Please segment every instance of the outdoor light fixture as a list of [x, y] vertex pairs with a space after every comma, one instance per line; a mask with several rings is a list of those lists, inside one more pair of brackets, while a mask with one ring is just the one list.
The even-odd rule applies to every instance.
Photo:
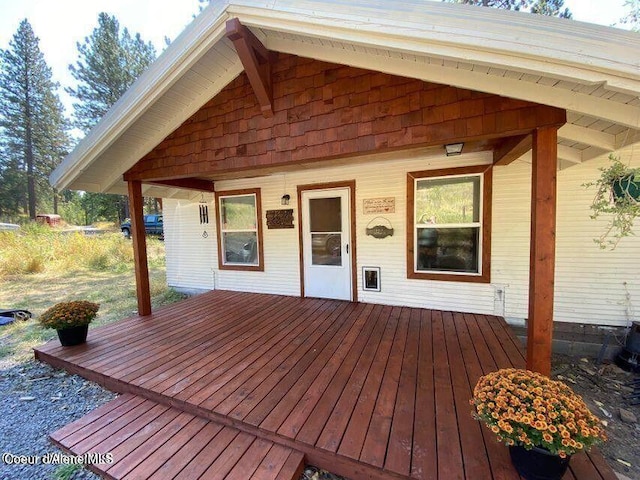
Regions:
[[281, 198], [281, 205], [289, 205], [290, 201], [290, 197], [291, 198], [289, 194], [284, 194]]
[[464, 145], [464, 143], [454, 143], [452, 144], [446, 144], [445, 146], [446, 156], [453, 156], [460, 155], [462, 152]]

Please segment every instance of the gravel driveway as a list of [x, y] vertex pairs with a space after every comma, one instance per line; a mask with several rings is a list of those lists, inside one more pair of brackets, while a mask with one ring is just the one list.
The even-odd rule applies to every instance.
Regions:
[[[33, 361], [0, 368], [0, 455], [9, 454], [41, 457], [48, 453], [61, 453], [48, 441], [48, 434], [83, 416], [88, 412], [114, 398], [114, 394], [87, 380]], [[4, 457], [0, 457], [0, 479], [54, 479], [56, 471], [60, 472], [61, 467], [57, 465], [23, 465], [7, 464]], [[80, 479], [93, 479], [99, 478], [84, 469], [67, 478]]]

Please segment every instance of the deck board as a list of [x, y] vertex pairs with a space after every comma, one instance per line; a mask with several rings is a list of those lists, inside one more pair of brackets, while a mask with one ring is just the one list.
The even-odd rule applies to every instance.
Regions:
[[[518, 479], [505, 448], [470, 415], [469, 400], [478, 377], [498, 368], [524, 366], [523, 347], [501, 317], [379, 305], [234, 292], [214, 291], [158, 310], [149, 317], [134, 317], [90, 331], [87, 345], [63, 349], [53, 341], [35, 350], [39, 359], [97, 381], [126, 395], [86, 416], [82, 424], [73, 423], [52, 435], [53, 442], [81, 451], [114, 452], [120, 460], [108, 468], [105, 475], [120, 478], [285, 478], [302, 465], [302, 459], [352, 479]], [[611, 470], [597, 450], [576, 456], [565, 480], [613, 480]]]
[[[197, 416], [152, 402], [141, 397], [125, 394], [75, 422], [53, 433], [50, 438], [56, 444], [65, 450], [77, 455], [91, 451], [97, 453], [113, 453], [113, 463], [90, 465], [93, 471], [107, 478], [120, 479], [216, 478], [222, 480], [245, 480], [251, 478], [258, 480], [274, 480], [281, 477], [287, 480], [298, 480], [303, 463], [303, 455], [288, 448]], [[127, 433], [114, 437], [114, 430]]]

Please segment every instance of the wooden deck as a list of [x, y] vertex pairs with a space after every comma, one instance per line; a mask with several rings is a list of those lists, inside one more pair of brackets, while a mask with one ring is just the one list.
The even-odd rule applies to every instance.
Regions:
[[[517, 479], [505, 448], [471, 416], [469, 401], [474, 384], [482, 374], [504, 367], [524, 367], [523, 348], [501, 317], [315, 299], [216, 291], [163, 308], [148, 317], [134, 317], [90, 331], [87, 345], [63, 349], [54, 341], [35, 350], [37, 359], [81, 375], [118, 392], [129, 393], [303, 453], [307, 462], [355, 480], [360, 479]], [[584, 480], [617, 479], [598, 451], [574, 456], [566, 479]]]
[[[304, 467], [303, 454], [246, 433], [131, 394], [124, 394], [80, 419], [53, 433], [50, 437], [54, 444], [75, 455], [94, 455], [95, 463], [88, 468], [104, 477], [114, 479], [176, 479], [191, 480], [201, 478], [209, 480], [245, 480], [252, 478], [263, 480], [290, 480], [299, 478]], [[111, 453], [111, 458], [97, 456]]]

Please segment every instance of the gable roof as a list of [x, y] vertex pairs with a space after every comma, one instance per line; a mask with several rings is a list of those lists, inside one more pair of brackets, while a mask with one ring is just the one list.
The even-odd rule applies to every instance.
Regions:
[[[240, 74], [243, 68], [231, 42], [225, 36], [225, 22], [236, 17], [253, 32], [269, 50], [520, 99], [567, 109], [568, 123], [560, 129], [558, 151], [560, 160], [569, 164], [583, 162], [640, 140], [640, 35], [612, 28], [524, 13], [420, 0], [408, 0], [390, 3], [383, 0], [270, 0], [226, 0], [212, 2], [163, 53], [110, 110], [99, 123], [51, 175], [51, 181], [58, 188], [118, 193], [127, 192], [121, 175]], [[145, 185], [146, 196], [180, 197], [192, 194], [176, 189]]]

